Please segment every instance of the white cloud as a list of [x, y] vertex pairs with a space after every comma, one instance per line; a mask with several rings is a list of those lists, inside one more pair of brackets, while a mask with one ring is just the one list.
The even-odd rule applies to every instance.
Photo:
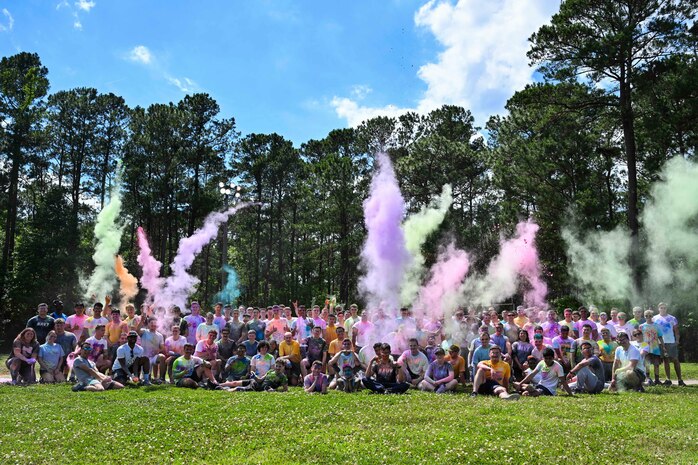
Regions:
[[13, 28], [14, 23], [14, 19], [10, 12], [5, 8], [2, 9], [2, 13], [7, 19], [7, 24], [4, 24], [0, 23], [0, 32], [11, 31]]
[[352, 89], [351, 93], [355, 98], [359, 100], [363, 100], [366, 96], [372, 92], [373, 90], [370, 86], [364, 85], [355, 85]]
[[82, 30], [83, 28], [82, 24], [79, 18], [76, 16], [73, 23], [73, 27], [78, 30]]
[[78, 0], [78, 1], [74, 3], [77, 8], [86, 12], [89, 12], [92, 8], [96, 6], [96, 4], [94, 1], [86, 0]]
[[138, 45], [131, 50], [128, 55], [128, 59], [132, 61], [137, 62], [148, 65], [153, 61], [153, 55], [147, 47], [143, 45]]
[[349, 126], [352, 127], [358, 126], [363, 121], [379, 116], [384, 116], [395, 117], [410, 111], [410, 109], [397, 107], [393, 105], [389, 105], [382, 107], [373, 107], [361, 106], [355, 101], [348, 98], [344, 98], [334, 97], [330, 103], [339, 117], [346, 119]]
[[56, 10], [60, 10], [61, 8], [65, 7], [69, 8], [70, 6], [69, 2], [66, 0], [64, 0], [62, 1], [56, 5]]
[[[426, 85], [426, 90], [416, 101], [415, 110], [422, 114], [446, 104], [460, 105], [472, 111], [481, 124], [492, 113], [501, 112], [508, 97], [515, 91], [532, 81], [533, 69], [529, 67], [526, 53], [529, 47], [528, 37], [542, 25], [548, 22], [559, 6], [557, 2], [534, 0], [492, 0], [485, 2], [478, 0], [459, 0], [456, 4], [442, 0], [431, 0], [415, 13], [414, 20], [417, 27], [428, 29], [444, 48], [435, 61], [425, 64], [419, 68], [417, 75]], [[391, 105], [381, 108], [364, 107], [346, 98], [333, 98], [332, 104], [338, 116], [345, 118], [350, 125], [364, 115], [387, 114], [380, 111], [394, 112], [397, 108]]]
[[185, 77], [181, 79], [166, 75], [165, 76], [166, 80], [171, 84], [177, 87], [182, 93], [196, 92], [199, 88], [198, 84], [189, 78]]

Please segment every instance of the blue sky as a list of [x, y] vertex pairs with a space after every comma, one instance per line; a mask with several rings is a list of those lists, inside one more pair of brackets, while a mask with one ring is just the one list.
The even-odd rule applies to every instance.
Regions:
[[525, 56], [527, 38], [557, 10], [560, 0], [447, 0], [427, 2], [410, 0], [336, 2], [320, 1], [183, 1], [29, 0], [0, 0], [0, 51], [4, 57], [21, 51], [37, 52], [48, 69], [52, 92], [85, 85], [123, 96], [130, 106], [179, 101], [187, 92], [208, 92], [218, 101], [223, 117], [234, 117], [241, 132], [277, 132], [298, 144], [322, 137], [335, 128], [357, 125], [364, 118], [382, 114], [395, 115], [408, 110], [425, 112], [444, 104], [458, 104], [472, 110], [480, 127], [490, 114], [501, 113], [507, 98], [534, 78]]

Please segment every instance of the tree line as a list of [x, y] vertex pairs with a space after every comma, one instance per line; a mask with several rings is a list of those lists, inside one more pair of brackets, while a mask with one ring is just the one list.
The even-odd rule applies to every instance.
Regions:
[[[366, 199], [375, 152], [386, 151], [393, 160], [409, 212], [419, 211], [448, 183], [453, 187], [454, 203], [439, 231], [424, 246], [427, 262], [433, 261], [443, 237], [453, 238], [460, 247], [477, 252], [475, 268], [483, 269], [497, 250], [499, 235], [509, 233], [518, 220], [532, 215], [541, 226], [537, 244], [552, 299], [572, 301], [577, 292], [567, 273], [567, 260], [559, 229], [571, 220], [581, 229], [609, 229], [626, 222], [636, 238], [641, 231], [637, 217], [662, 164], [673, 156], [695, 157], [698, 121], [696, 40], [695, 1], [563, 1], [557, 15], [531, 37], [530, 60], [539, 67], [541, 80], [513, 94], [506, 104], [507, 115], [491, 117], [483, 128], [476, 126], [470, 110], [447, 104], [428, 113], [369, 119], [356, 128], [332, 130], [324, 139], [307, 141], [298, 147], [280, 134], [240, 134], [233, 117], [224, 117], [215, 99], [204, 93], [188, 95], [178, 102], [130, 108], [121, 96], [85, 87], [50, 93], [49, 72], [36, 53], [24, 52], [0, 60], [0, 241], [0, 306], [3, 318], [17, 323], [33, 313], [37, 303], [58, 297], [68, 304], [80, 299], [80, 281], [91, 269], [94, 220], [108, 198], [120, 162], [122, 173], [124, 231], [121, 250], [130, 271], [139, 276], [135, 231], [140, 224], [147, 230], [155, 256], [165, 264], [164, 275], [176, 253], [179, 240], [198, 228], [207, 214], [231, 201], [219, 193], [218, 182], [240, 184], [243, 197], [259, 203], [229, 220], [230, 239], [212, 242], [197, 259], [192, 271], [202, 280], [196, 297], [209, 304], [223, 285], [221, 265], [229, 262], [240, 274], [241, 302], [255, 304], [296, 300], [321, 302], [330, 293], [340, 302], [358, 301], [359, 252], [365, 235], [361, 202]], [[634, 261], [635, 281], [641, 285], [644, 264]]]

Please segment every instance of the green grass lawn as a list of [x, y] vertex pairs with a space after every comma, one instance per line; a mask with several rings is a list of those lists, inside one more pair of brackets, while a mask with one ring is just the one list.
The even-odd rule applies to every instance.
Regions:
[[199, 463], [222, 464], [272, 463], [279, 464], [308, 463], [374, 464], [383, 463], [425, 464], [500, 463], [524, 464], [551, 463], [695, 464], [698, 457], [698, 387], [649, 388], [647, 394], [625, 393], [530, 399], [507, 403], [495, 398], [480, 397], [473, 399], [463, 394], [442, 396], [413, 392], [401, 396], [331, 393], [325, 396], [308, 395], [297, 388], [288, 393], [238, 393], [181, 389], [165, 386], [98, 393], [72, 393], [68, 385], [20, 387], [1, 386], [0, 457], [1, 464], [44, 464], [121, 462], [126, 463]]

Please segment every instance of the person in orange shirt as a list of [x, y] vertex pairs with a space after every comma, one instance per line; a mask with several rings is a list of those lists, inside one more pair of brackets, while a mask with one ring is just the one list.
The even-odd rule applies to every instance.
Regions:
[[[345, 338], [345, 331], [343, 327], [336, 327], [336, 338], [330, 341], [330, 344], [328, 349], [328, 353], [331, 358], [333, 356], [342, 350], [342, 343]], [[353, 351], [353, 345], [352, 348]]]
[[112, 306], [111, 315], [111, 321], [105, 325], [105, 333], [109, 349], [109, 353], [111, 360], [115, 360], [116, 352], [119, 345], [120, 338], [122, 333], [128, 333], [129, 329], [128, 325], [125, 321], [121, 320], [121, 314], [118, 308]]
[[339, 328], [336, 324], [337, 320], [336, 314], [329, 314], [328, 319], [328, 323], [324, 331], [325, 335], [325, 340], [330, 342], [338, 338], [336, 330]]
[[459, 346], [455, 345], [451, 345], [449, 349], [449, 353], [445, 357], [445, 361], [449, 362], [453, 366], [454, 372], [454, 378], [460, 383], [464, 385], [466, 384], [466, 363], [464, 358], [458, 354], [461, 352]]
[[285, 332], [283, 341], [279, 345], [279, 356], [276, 361], [281, 360], [285, 362], [289, 376], [289, 383], [293, 386], [298, 385], [299, 379], [301, 372], [300, 366], [301, 354], [300, 344], [295, 340], [294, 340], [291, 332]]
[[511, 369], [508, 363], [501, 360], [501, 350], [498, 345], [493, 345], [489, 350], [490, 360], [486, 360], [478, 363], [473, 386], [473, 391], [470, 396], [475, 398], [478, 394], [487, 395], [493, 395], [505, 400], [517, 400], [521, 397], [518, 393], [508, 394], [509, 380], [511, 376]]

